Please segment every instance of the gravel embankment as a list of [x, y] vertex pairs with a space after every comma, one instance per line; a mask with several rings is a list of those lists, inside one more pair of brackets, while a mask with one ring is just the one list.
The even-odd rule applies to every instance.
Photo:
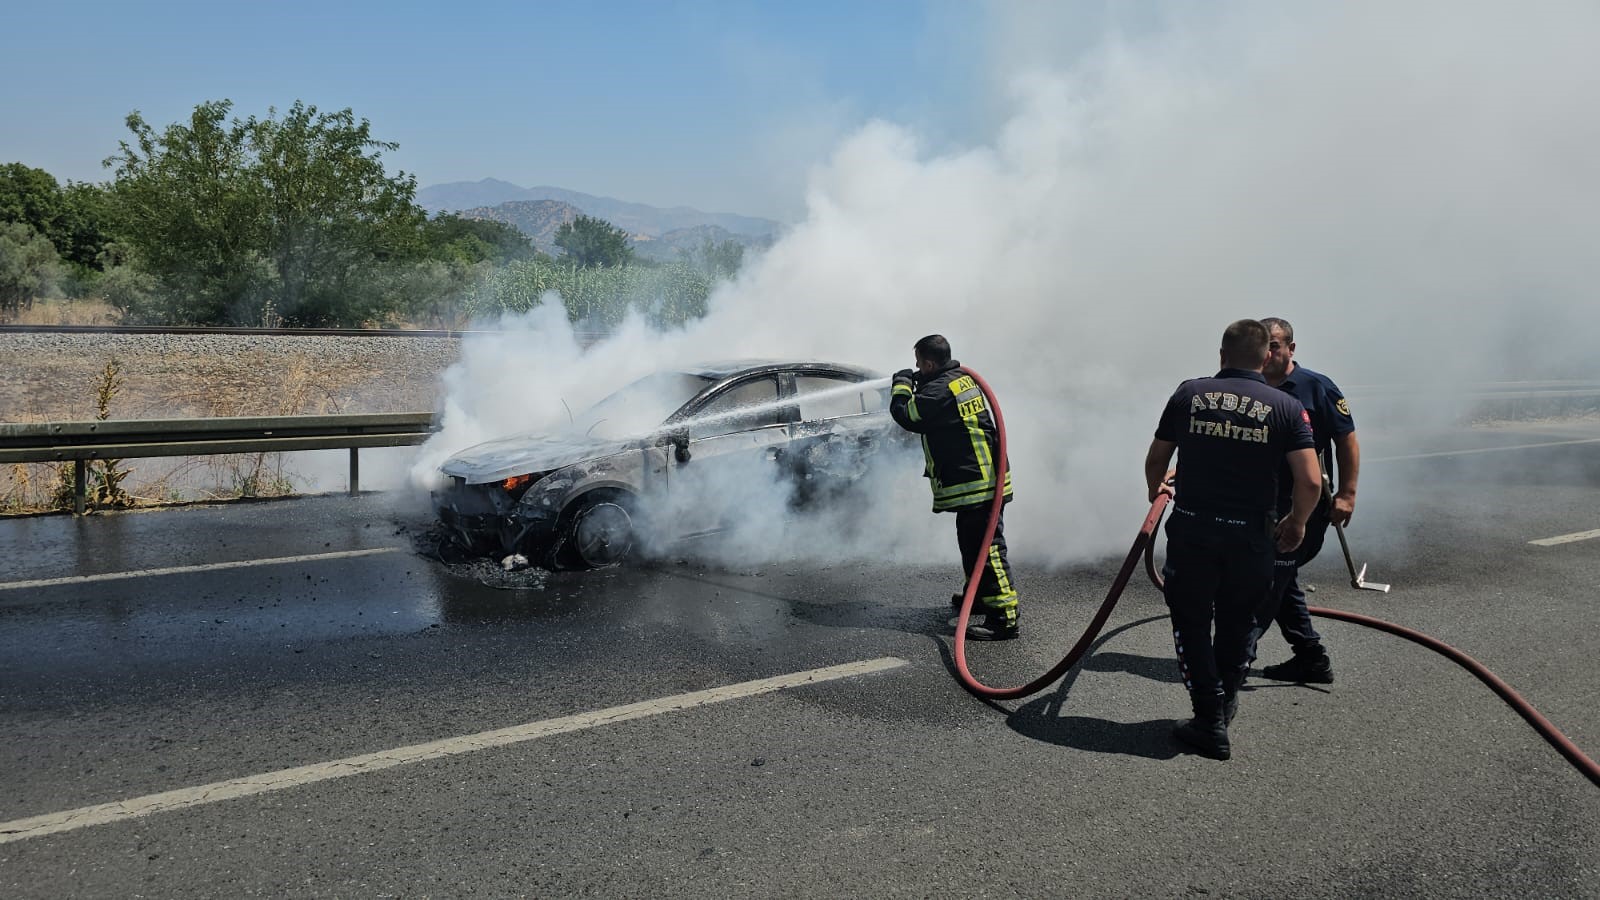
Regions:
[[432, 410], [438, 401], [439, 376], [457, 357], [459, 341], [443, 338], [207, 335], [108, 335], [0, 334], [0, 422], [84, 420], [95, 417], [97, 388], [108, 360], [117, 362], [123, 383], [111, 405], [111, 417], [124, 419], [261, 415], [326, 414]]

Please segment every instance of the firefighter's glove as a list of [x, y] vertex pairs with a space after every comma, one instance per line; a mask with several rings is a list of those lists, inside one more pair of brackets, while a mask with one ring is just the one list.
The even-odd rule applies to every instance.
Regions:
[[909, 387], [915, 388], [914, 371], [908, 368], [896, 372], [893, 377], [893, 384], [897, 386], [903, 384]]

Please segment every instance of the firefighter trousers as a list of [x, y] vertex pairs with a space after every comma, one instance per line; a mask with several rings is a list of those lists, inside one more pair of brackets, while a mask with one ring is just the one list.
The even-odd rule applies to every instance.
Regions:
[[[982, 605], [988, 614], [1003, 619], [1006, 626], [1015, 626], [1018, 620], [1018, 595], [1006, 557], [1006, 544], [1004, 539], [1003, 515], [998, 522], [980, 580], [976, 602]], [[963, 578], [969, 577], [979, 554], [990, 511], [990, 503], [961, 507], [955, 511], [957, 536], [963, 562]]]

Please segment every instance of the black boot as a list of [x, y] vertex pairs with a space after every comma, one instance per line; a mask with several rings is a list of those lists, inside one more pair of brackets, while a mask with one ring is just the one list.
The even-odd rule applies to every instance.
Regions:
[[951, 600], [951, 607], [955, 612], [959, 613], [961, 607], [964, 599], [964, 594], [959, 592], [952, 595]]
[[1230, 759], [1231, 751], [1224, 711], [1224, 699], [1220, 696], [1191, 696], [1195, 717], [1178, 725], [1172, 735], [1180, 742], [1192, 748], [1200, 754], [1214, 759], [1225, 760]]
[[965, 633], [968, 640], [985, 641], [999, 641], [1015, 639], [1019, 636], [1019, 628], [1015, 619], [1008, 620], [1004, 614], [988, 612], [980, 622], [970, 617]]
[[1334, 680], [1330, 659], [1319, 644], [1307, 652], [1297, 652], [1291, 659], [1279, 664], [1265, 667], [1262, 671], [1263, 676], [1276, 680], [1310, 684], [1331, 684]]

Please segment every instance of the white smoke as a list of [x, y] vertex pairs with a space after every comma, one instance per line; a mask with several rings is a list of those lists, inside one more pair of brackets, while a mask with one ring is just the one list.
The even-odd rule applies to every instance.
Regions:
[[[561, 397], [575, 409], [649, 371], [702, 360], [752, 356], [833, 359], [889, 371], [911, 365], [911, 344], [925, 333], [945, 333], [959, 358], [994, 384], [1008, 422], [1019, 499], [1007, 512], [1008, 535], [1019, 556], [1060, 564], [1124, 548], [1144, 503], [1140, 462], [1164, 399], [1180, 379], [1212, 373], [1221, 330], [1236, 318], [1279, 315], [1296, 324], [1300, 361], [1348, 385], [1361, 423], [1360, 384], [1437, 385], [1465, 380], [1593, 374], [1589, 339], [1600, 319], [1589, 291], [1597, 281], [1600, 179], [1600, 56], [1591, 49], [1600, 14], [1594, 4], [1358, 3], [1317, 5], [1246, 2], [1159, 10], [1134, 37], [1109, 29], [1097, 40], [1049, 30], [1077, 25], [1040, 7], [997, 5], [993, 32], [1001, 125], [987, 142], [950, 152], [931, 153], [908, 128], [877, 120], [861, 127], [811, 173], [804, 221], [712, 298], [708, 317], [680, 332], [656, 334], [637, 321], [583, 352], [555, 304], [503, 325], [505, 333], [469, 343], [446, 379], [445, 431], [425, 448], [419, 474], [471, 442], [564, 421]], [[879, 506], [881, 544], [852, 540], [851, 555], [909, 552], [927, 537], [953, 544], [948, 521], [934, 521], [914, 467]], [[1091, 47], [1068, 58], [1051, 58], [1049, 46]], [[753, 486], [752, 509], [781, 508]]]

